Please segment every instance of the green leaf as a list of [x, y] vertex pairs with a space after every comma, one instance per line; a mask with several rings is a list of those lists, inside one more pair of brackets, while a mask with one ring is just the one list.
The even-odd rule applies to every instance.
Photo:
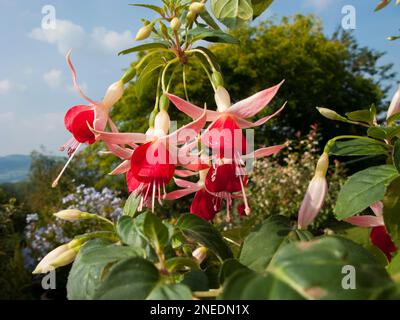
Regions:
[[192, 258], [186, 257], [174, 257], [165, 261], [165, 266], [168, 271], [171, 272], [184, 268], [198, 269], [199, 267], [197, 261]]
[[225, 300], [299, 300], [304, 299], [299, 294], [282, 281], [281, 281], [271, 274], [262, 275], [250, 270], [243, 270], [243, 269], [236, 272], [230, 277], [227, 280], [224, 284], [222, 294], [217, 298]]
[[388, 266], [387, 265], [387, 270], [388, 272], [394, 280], [394, 281], [399, 282], [400, 282], [400, 253], [397, 253], [392, 259]]
[[393, 241], [399, 249], [400, 245], [400, 177], [398, 177], [388, 186], [387, 191], [383, 200], [384, 207], [383, 210], [383, 214], [386, 228], [391, 237]]
[[369, 127], [367, 131], [368, 136], [369, 136], [376, 139], [383, 140], [387, 137], [387, 133], [385, 129], [386, 128], [378, 127]]
[[156, 267], [150, 262], [141, 258], [134, 257], [119, 262], [112, 267], [99, 288], [98, 288], [95, 299], [116, 300], [141, 300], [146, 299], [159, 284], [160, 280], [160, 275]]
[[[284, 216], [276, 215], [277, 216], [272, 216], [267, 219], [247, 236], [243, 244], [239, 259], [240, 262], [244, 265], [255, 271], [261, 272], [265, 271], [273, 257], [282, 245], [284, 245], [291, 241], [298, 241], [299, 239], [297, 234], [290, 225], [290, 220]], [[305, 231], [298, 231], [299, 233], [303, 233]]]
[[82, 260], [86, 255], [90, 255], [92, 252], [109, 246], [111, 242], [101, 239], [95, 239], [87, 242], [80, 250], [73, 264], [68, 277], [67, 288], [67, 297], [71, 300], [86, 300], [93, 299], [97, 290], [101, 283], [101, 275], [108, 262], [100, 263], [86, 263]]
[[399, 175], [396, 169], [391, 165], [383, 165], [379, 166], [374, 166], [356, 173], [349, 178], [343, 186], [340, 191], [334, 211], [337, 218], [341, 220], [352, 216], [364, 210], [374, 203], [383, 199], [387, 187], [391, 181]]
[[360, 156], [381, 155], [387, 155], [388, 151], [386, 147], [380, 142], [373, 139], [365, 140], [367, 139], [352, 139], [345, 141], [336, 141], [333, 146], [330, 152], [331, 155], [344, 156]]
[[136, 215], [137, 209], [140, 203], [140, 197], [133, 192], [132, 192], [128, 198], [123, 209], [123, 215], [126, 216], [134, 217]]
[[374, 114], [371, 110], [363, 109], [365, 110], [359, 110], [347, 113], [346, 114], [349, 120], [354, 121], [363, 122], [373, 126]]
[[232, 257], [232, 253], [229, 247], [223, 239], [219, 232], [208, 222], [194, 215], [190, 214], [185, 214], [180, 217], [176, 224], [176, 228], [179, 230], [188, 238], [198, 242], [213, 251], [219, 257], [224, 260]]
[[168, 49], [168, 47], [166, 43], [162, 42], [151, 42], [153, 43], [148, 43], [136, 46], [122, 51], [117, 54], [120, 55], [124, 55], [137, 52], [148, 50], [163, 49]]
[[215, 20], [212, 17], [207, 10], [204, 10], [204, 11], [200, 13], [200, 17], [211, 27], [214, 29], [219, 30], [221, 30], [219, 26]]
[[220, 283], [222, 284], [226, 281], [225, 280], [232, 276], [235, 272], [246, 270], [248, 271], [251, 269], [249, 269], [238, 261], [237, 259], [226, 259], [220, 269], [219, 278]]
[[217, 19], [229, 28], [235, 28], [249, 21], [253, 18], [253, 9], [252, 5], [251, 0], [211, 0], [211, 8], [214, 15]]
[[130, 4], [128, 5], [139, 7], [143, 7], [154, 11], [160, 14], [161, 15], [165, 14], [164, 13], [164, 10], [162, 8], [155, 5], [145, 4]]
[[168, 229], [157, 216], [152, 213], [144, 213], [143, 230], [144, 234], [148, 240], [152, 243], [154, 248], [158, 251], [163, 248], [168, 244], [169, 238], [169, 234]]
[[394, 145], [393, 152], [393, 157], [392, 155], [394, 165], [398, 171], [399, 173], [400, 171], [400, 140], [397, 140]]
[[130, 257], [145, 256], [144, 250], [140, 248], [136, 248], [129, 246], [124, 246], [113, 244], [107, 246], [95, 248], [86, 253], [82, 255], [81, 262], [87, 264], [105, 264], [125, 259]]
[[251, 0], [251, 1], [253, 8], [253, 19], [254, 19], [259, 16], [272, 4], [273, 0]]
[[180, 284], [166, 284], [159, 286], [154, 289], [147, 298], [147, 300], [192, 300], [192, 294], [190, 289], [186, 285]]
[[[345, 238], [328, 236], [307, 242], [302, 242], [292, 243], [282, 248], [273, 259], [267, 271], [305, 298], [310, 299], [373, 299], [393, 284], [384, 267], [379, 264], [372, 255], [361, 246]], [[349, 283], [345, 277], [350, 271], [343, 271], [345, 266], [354, 267], [354, 278], [355, 289], [344, 290], [342, 282]]]
[[164, 62], [160, 56], [156, 55], [151, 59], [150, 60], [141, 71], [137, 79], [135, 89], [136, 87], [136, 92], [139, 97], [141, 97], [149, 86], [151, 82], [155, 77], [155, 76], [158, 72], [158, 70], [164, 66]]
[[187, 285], [193, 291], [206, 291], [210, 289], [209, 284], [209, 280], [205, 272], [198, 270], [193, 270], [189, 272], [187, 272], [184, 276], [184, 278], [181, 283]]
[[194, 42], [202, 40], [215, 43], [239, 44], [239, 40], [234, 37], [231, 35], [220, 30], [217, 30], [209, 29], [201, 27], [196, 27], [198, 28], [193, 29], [188, 32], [188, 38], [190, 43], [194, 43]]

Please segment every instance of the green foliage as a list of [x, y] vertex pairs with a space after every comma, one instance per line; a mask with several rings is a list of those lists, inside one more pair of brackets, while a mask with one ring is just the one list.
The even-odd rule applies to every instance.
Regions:
[[385, 194], [386, 189], [390, 182], [400, 175], [399, 174], [393, 165], [382, 165], [369, 168], [358, 172], [350, 177], [341, 189], [338, 198], [335, 209], [335, 214], [338, 219], [344, 219], [352, 216], [362, 211], [378, 201], [382, 200]]
[[400, 178], [398, 175], [397, 178], [392, 181], [388, 187], [383, 202], [384, 205], [383, 214], [386, 227], [393, 241], [398, 249], [400, 246], [400, 216], [399, 211], [400, 213]]

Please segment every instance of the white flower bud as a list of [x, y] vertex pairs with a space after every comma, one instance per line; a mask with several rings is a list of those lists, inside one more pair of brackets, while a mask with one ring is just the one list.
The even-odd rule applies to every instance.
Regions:
[[65, 244], [63, 245], [58, 247], [53, 250], [44, 257], [39, 263], [35, 269], [32, 273], [35, 274], [46, 273], [54, 269], [55, 268], [51, 265], [55, 259], [57, 259], [60, 255], [69, 250], [68, 246], [69, 245]]
[[167, 112], [162, 110], [156, 115], [154, 126], [155, 134], [160, 134], [165, 135], [168, 133], [170, 126], [170, 118]]
[[124, 84], [122, 80], [119, 80], [108, 87], [107, 91], [103, 100], [103, 104], [107, 110], [111, 108], [120, 100], [124, 93]]
[[195, 14], [199, 14], [203, 12], [205, 7], [205, 3], [195, 2], [193, 3], [189, 6], [189, 11], [194, 13]]
[[215, 99], [218, 109], [219, 112], [223, 112], [227, 110], [231, 105], [231, 101], [230, 96], [228, 92], [224, 87], [220, 86], [219, 86], [216, 91], [215, 94]]
[[389, 107], [387, 114], [387, 119], [394, 115], [395, 114], [400, 112], [400, 85], [394, 96]]
[[201, 264], [204, 260], [206, 258], [208, 249], [205, 247], [199, 247], [192, 252], [192, 256], [196, 259], [199, 264]]
[[89, 218], [89, 214], [81, 212], [81, 211], [74, 209], [66, 209], [68, 210], [63, 210], [59, 212], [54, 214], [57, 218], [68, 221], [78, 221], [83, 219], [87, 219]]
[[153, 26], [152, 24], [148, 24], [139, 29], [139, 31], [137, 32], [135, 40], [138, 41], [144, 40], [148, 38], [152, 32]]
[[181, 26], [181, 22], [180, 22], [179, 18], [176, 17], [172, 19], [170, 23], [170, 26], [172, 30], [177, 31], [179, 30]]

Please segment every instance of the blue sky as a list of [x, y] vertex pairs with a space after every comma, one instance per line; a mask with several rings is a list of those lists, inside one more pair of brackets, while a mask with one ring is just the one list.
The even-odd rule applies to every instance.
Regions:
[[[0, 0], [0, 37], [2, 41], [0, 56], [0, 155], [15, 154], [27, 154], [43, 145], [49, 153], [58, 154], [58, 146], [64, 143], [70, 135], [64, 130], [63, 117], [65, 112], [70, 106], [85, 102], [72, 90], [70, 74], [65, 62], [65, 53], [68, 48], [75, 48], [72, 57], [78, 73], [78, 80], [89, 97], [96, 100], [101, 98], [109, 84], [119, 79], [123, 70], [133, 57], [119, 57], [115, 54], [120, 50], [134, 45], [133, 37], [140, 26], [140, 17], [152, 18], [152, 14], [147, 10], [128, 6], [133, 0], [45, 0]], [[400, 41], [392, 42], [385, 40], [386, 36], [396, 34], [400, 25], [400, 7], [391, 7], [378, 13], [372, 12], [378, 0], [276, 0], [264, 16], [273, 15], [278, 18], [284, 15], [292, 15], [296, 13], [314, 13], [323, 20], [325, 33], [331, 34], [340, 23], [343, 16], [341, 12], [344, 5], [353, 5], [356, 10], [356, 26], [355, 35], [361, 44], [387, 52], [381, 63], [393, 62], [400, 78]], [[41, 30], [42, 8], [46, 5], [52, 5], [56, 8], [57, 26], [56, 30], [49, 33]], [[148, 3], [158, 3], [158, 1], [140, 1]]]

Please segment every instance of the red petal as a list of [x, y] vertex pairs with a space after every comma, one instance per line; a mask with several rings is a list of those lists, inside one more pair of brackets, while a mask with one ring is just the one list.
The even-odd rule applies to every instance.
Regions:
[[221, 210], [221, 202], [215, 197], [209, 193], [205, 189], [201, 189], [196, 193], [190, 208], [190, 213], [198, 216], [204, 219], [209, 221], [213, 219], [217, 213]]
[[173, 177], [175, 169], [175, 165], [170, 163], [170, 157], [169, 152], [165, 145], [157, 140], [153, 142], [149, 142], [136, 148], [132, 156], [131, 163], [131, 170], [134, 177], [139, 181], [147, 183], [154, 182], [162, 184], [167, 184]]
[[232, 193], [242, 191], [240, 179], [243, 179], [243, 185], [246, 185], [247, 181], [247, 176], [238, 176], [236, 173], [236, 169], [237, 165], [234, 163], [230, 164], [225, 164], [212, 167], [209, 171], [207, 175], [205, 184], [208, 191], [213, 193], [226, 192]]
[[81, 143], [86, 143], [91, 144], [95, 142], [95, 137], [88, 126], [88, 122], [92, 127], [94, 122], [95, 114], [93, 107], [83, 105], [79, 105], [75, 106], [68, 110], [65, 116], [64, 121], [67, 130], [71, 132], [76, 140]]
[[134, 191], [140, 186], [141, 182], [138, 181], [133, 175], [131, 170], [129, 170], [126, 174], [126, 180], [129, 193], [133, 192]]
[[216, 121], [212, 123], [202, 137], [202, 141], [206, 146], [210, 148], [221, 158], [227, 158], [234, 159], [238, 152], [241, 156], [242, 155], [246, 154], [247, 141], [241, 130], [233, 117], [227, 114], [222, 114]]
[[383, 226], [376, 226], [378, 227], [373, 227], [371, 231], [370, 238], [371, 242], [383, 252], [386, 256], [389, 261], [392, 259], [392, 253], [396, 252], [398, 250], [397, 249], [390, 236], [387, 232], [385, 227]]

